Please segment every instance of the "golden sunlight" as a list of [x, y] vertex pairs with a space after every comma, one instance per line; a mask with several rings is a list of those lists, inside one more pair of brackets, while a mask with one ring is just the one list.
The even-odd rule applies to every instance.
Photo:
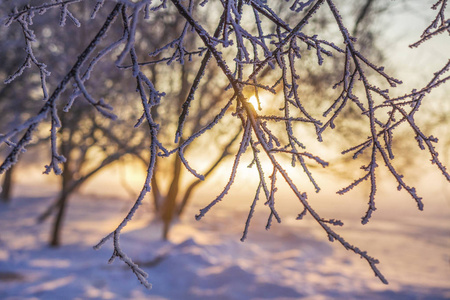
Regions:
[[260, 105], [258, 105], [258, 100], [255, 95], [252, 95], [248, 100], [249, 103], [253, 105], [252, 106], [256, 109], [254, 110], [262, 110], [263, 100], [263, 99], [260, 95], [259, 97]]

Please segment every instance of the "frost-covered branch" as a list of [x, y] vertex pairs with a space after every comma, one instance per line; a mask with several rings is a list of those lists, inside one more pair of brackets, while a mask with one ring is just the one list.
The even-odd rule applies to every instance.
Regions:
[[[150, 288], [146, 273], [127, 256], [120, 246], [120, 236], [124, 227], [130, 222], [155, 182], [156, 160], [176, 155], [179, 166], [194, 176], [194, 182], [188, 187], [187, 198], [195, 186], [204, 179], [231, 150], [231, 145], [240, 135], [240, 144], [235, 152], [229, 179], [220, 193], [195, 216], [198, 221], [224, 199], [235, 183], [240, 165], [250, 156], [259, 178], [241, 239], [245, 240], [249, 234], [251, 220], [261, 196], [268, 213], [267, 230], [271, 227], [273, 219], [280, 223], [283, 217], [277, 212], [279, 181], [284, 180], [301, 205], [298, 221], [307, 215], [312, 217], [328, 238], [365, 259], [375, 274], [384, 283], [388, 283], [377, 267], [378, 261], [340, 236], [332, 227], [343, 225], [342, 221], [323, 217], [316, 212], [301, 183], [295, 182], [283, 164], [290, 158], [292, 167], [300, 168], [318, 193], [321, 189], [309, 162], [324, 168], [330, 164], [318, 155], [318, 151], [310, 147], [306, 138], [298, 133], [298, 128], [313, 130], [318, 140], [323, 141], [326, 131], [339, 129], [339, 120], [348, 108], [355, 109], [359, 124], [370, 134], [342, 153], [352, 155], [353, 159], [365, 159], [360, 176], [337, 193], [344, 194], [366, 181], [370, 186], [367, 211], [361, 222], [366, 224], [376, 209], [377, 171], [384, 165], [400, 189], [405, 189], [423, 210], [423, 203], [413, 187], [409, 186], [394, 164], [394, 133], [401, 124], [407, 124], [414, 133], [420, 148], [429, 150], [433, 162], [450, 182], [450, 177], [435, 148], [436, 138], [426, 135], [413, 118], [426, 95], [449, 80], [450, 60], [427, 85], [400, 97], [392, 97], [385, 85], [394, 88], [402, 83], [362, 53], [357, 40], [347, 29], [348, 24], [333, 0], [287, 1], [291, 14], [276, 13], [272, 5], [260, 0], [235, 0], [199, 1], [163, 0], [155, 4], [148, 0], [139, 1], [121, 0], [114, 2], [114, 9], [108, 14], [104, 13], [109, 1], [101, 0], [91, 3], [90, 18], [105, 18], [105, 23], [50, 94], [46, 81], [50, 74], [33, 46], [37, 39], [32, 27], [34, 17], [59, 7], [61, 27], [69, 21], [78, 27], [83, 20], [76, 14], [75, 5], [87, 5], [88, 1], [72, 0], [51, 2], [34, 7], [28, 6], [13, 12], [6, 18], [5, 25], [18, 24], [23, 32], [26, 58], [5, 82], [11, 84], [33, 64], [38, 70], [45, 102], [39, 112], [0, 137], [0, 144], [10, 147], [11, 151], [0, 167], [1, 173], [15, 163], [39, 125], [50, 116], [51, 161], [46, 168], [46, 172], [62, 173], [59, 166], [65, 159], [58, 151], [58, 131], [61, 126], [58, 105], [66, 89], [72, 88], [63, 111], [70, 115], [72, 107], [79, 105], [77, 98], [82, 95], [91, 109], [114, 121], [113, 106], [97, 96], [92, 74], [103, 62], [132, 82], [136, 92], [131, 97], [139, 100], [136, 126], [146, 132], [147, 157], [137, 154], [147, 165], [147, 172], [141, 191], [123, 221], [96, 245], [96, 250], [112, 238], [113, 250], [110, 263], [117, 257], [130, 267], [141, 283]], [[240, 134], [229, 140], [218, 159], [212, 159], [205, 175], [199, 172], [187, 149], [196, 149], [195, 144], [205, 138], [206, 134], [221, 126], [239, 126], [238, 130], [224, 130]], [[308, 84], [303, 67], [311, 61], [316, 68], [326, 68], [326, 62], [332, 61], [336, 67], [337, 83], [326, 82], [329, 88], [338, 91], [333, 99], [319, 99], [302, 91]], [[161, 14], [172, 14], [181, 26], [170, 35], [159, 37], [161, 43], [146, 40], [149, 24], [157, 24]], [[414, 47], [448, 29], [449, 24], [444, 15], [447, 0], [440, 0], [433, 7], [439, 13]], [[322, 37], [322, 29], [312, 26], [316, 13], [324, 9], [333, 16], [332, 24], [341, 33], [340, 41], [329, 41]], [[173, 83], [173, 70], [189, 66], [196, 68], [179, 87]], [[172, 126], [160, 121], [158, 109], [163, 106], [176, 109], [164, 109], [163, 114], [175, 113]], [[218, 97], [200, 95], [201, 89], [220, 91]], [[190, 120], [197, 114], [202, 117], [193, 127]], [[261, 101], [263, 93], [271, 96], [265, 105]], [[253, 94], [259, 103], [254, 107], [249, 101]], [[237, 125], [226, 124], [228, 117], [236, 119]], [[26, 132], [15, 144], [11, 140], [22, 132]], [[108, 33], [113, 36], [112, 41], [102, 42]], [[163, 84], [155, 82], [157, 77], [163, 77]], [[206, 73], [214, 69], [212, 80]], [[265, 169], [263, 161], [268, 162], [271, 168]], [[135, 107], [125, 99], [127, 107]], [[263, 111], [267, 104], [271, 112]], [[113, 22], [119, 15], [121, 22]], [[175, 96], [177, 88], [182, 91]]]
[[[26, 128], [26, 132], [14, 146], [10, 153], [0, 167], [0, 173], [2, 173], [16, 163], [19, 155], [21, 153], [25, 150], [26, 145], [30, 142], [34, 131], [38, 126], [47, 116], [48, 112], [52, 110], [71, 79], [75, 77], [89, 56], [97, 46], [101, 39], [105, 36], [116, 17], [121, 7], [121, 4], [117, 4], [106, 19], [102, 27], [94, 38], [86, 48], [79, 56], [76, 62], [68, 73], [64, 77], [47, 100], [37, 115], [0, 137], [0, 144], [4, 143], [10, 138]], [[54, 162], [53, 159], [50, 165], [58, 175], [60, 172], [59, 167], [54, 163], [63, 161], [62, 158]], [[58, 126], [58, 122], [56, 118], [56, 112], [52, 112], [52, 122], [57, 129]], [[53, 150], [52, 155], [53, 158], [59, 157], [61, 156], [54, 151]], [[53, 137], [51, 142], [54, 142]]]

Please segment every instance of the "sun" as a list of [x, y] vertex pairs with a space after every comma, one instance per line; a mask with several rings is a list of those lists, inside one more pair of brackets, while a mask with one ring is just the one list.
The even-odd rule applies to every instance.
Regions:
[[260, 105], [258, 105], [258, 101], [255, 95], [252, 95], [248, 100], [249, 103], [253, 105], [252, 106], [256, 109], [254, 110], [262, 110], [258, 107], [262, 106], [262, 99], [263, 98], [259, 97], [260, 103]]

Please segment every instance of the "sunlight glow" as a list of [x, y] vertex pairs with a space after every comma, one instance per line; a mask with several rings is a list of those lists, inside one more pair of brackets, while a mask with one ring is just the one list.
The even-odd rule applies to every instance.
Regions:
[[[259, 108], [258, 101], [255, 95], [252, 95], [248, 100], [249, 103], [253, 105], [252, 106], [256, 109], [254, 110], [262, 110], [260, 109]], [[259, 97], [260, 103], [261, 108], [262, 107], [263, 101], [263, 100], [260, 95]]]

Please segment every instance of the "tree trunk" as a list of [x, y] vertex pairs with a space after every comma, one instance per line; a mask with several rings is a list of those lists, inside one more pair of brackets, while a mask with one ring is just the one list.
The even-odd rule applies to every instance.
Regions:
[[161, 206], [160, 208], [161, 203], [161, 199], [162, 197], [159, 186], [158, 181], [156, 178], [156, 174], [158, 169], [158, 159], [156, 159], [154, 169], [155, 170], [151, 180], [151, 189], [153, 197], [154, 206], [154, 210], [156, 213], [156, 214], [160, 213], [160, 212]]
[[176, 205], [176, 200], [178, 195], [181, 171], [181, 159], [176, 155], [174, 166], [174, 175], [167, 195], [163, 204], [161, 217], [163, 222], [163, 233], [162, 237], [164, 240], [168, 240], [168, 235], [170, 228], [170, 226], [176, 213], [177, 206]]
[[13, 164], [5, 173], [4, 178], [2, 185], [2, 189], [0, 195], [0, 200], [7, 203], [10, 201], [11, 197], [12, 187], [13, 175], [13, 171], [15, 167]]
[[[57, 202], [57, 213], [54, 220], [52, 229], [51, 233], [50, 244], [51, 247], [59, 247], [61, 243], [61, 234], [63, 222], [65, 215], [66, 208], [68, 199], [73, 190], [69, 190], [70, 185], [73, 184], [73, 173], [71, 169], [72, 165], [71, 156], [70, 157], [72, 135], [72, 131], [69, 131], [69, 138], [65, 141], [63, 140], [60, 147], [61, 154], [67, 159], [63, 164], [63, 168], [61, 182], [61, 187], [60, 194], [59, 198]], [[62, 119], [62, 124], [61, 133], [64, 129], [66, 120]]]
[[54, 220], [51, 236], [50, 245], [52, 247], [59, 247], [61, 243], [60, 235], [61, 235], [63, 221], [65, 214], [67, 203], [71, 191], [67, 191], [72, 180], [72, 174], [70, 170], [69, 164], [70, 160], [69, 159], [69, 155], [67, 155], [66, 158], [67, 159], [63, 166], [62, 180], [60, 196], [57, 203], [57, 214]]
[[63, 219], [64, 219], [67, 202], [68, 196], [65, 192], [66, 191], [62, 191], [61, 194], [60, 198], [58, 200], [58, 210], [57, 215], [54, 222], [51, 235], [50, 246], [53, 247], [59, 247], [61, 244], [61, 238], [60, 238], [62, 227]]

